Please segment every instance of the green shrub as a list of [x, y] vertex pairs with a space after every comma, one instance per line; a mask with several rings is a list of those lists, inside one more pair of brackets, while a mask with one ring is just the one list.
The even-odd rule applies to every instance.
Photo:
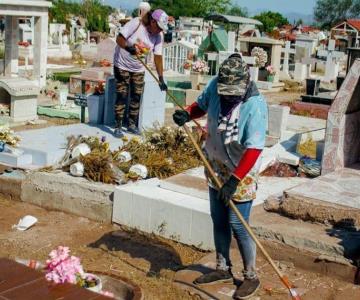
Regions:
[[70, 76], [73, 75], [77, 75], [81, 73], [79, 72], [63, 72], [59, 73], [54, 73], [52, 79], [55, 80], [65, 83], [68, 83], [70, 80]]

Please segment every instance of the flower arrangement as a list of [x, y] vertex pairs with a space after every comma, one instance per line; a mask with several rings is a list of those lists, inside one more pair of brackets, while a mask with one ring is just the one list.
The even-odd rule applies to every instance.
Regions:
[[[65, 283], [75, 284], [85, 288], [90, 288], [94, 287], [99, 284], [99, 279], [94, 275], [85, 273], [78, 257], [70, 256], [70, 250], [68, 247], [60, 246], [58, 248], [51, 251], [49, 255], [50, 259], [46, 260], [46, 268], [45, 266], [46, 273], [45, 277], [48, 281], [52, 281], [58, 284]], [[103, 291], [102, 294], [109, 297], [113, 297], [112, 293]]]
[[207, 61], [202, 60], [198, 60], [192, 64], [192, 69], [194, 72], [198, 72], [202, 74], [205, 74], [209, 72], [209, 68], [206, 62]]
[[105, 82], [103, 81], [99, 82], [94, 88], [94, 93], [95, 95], [99, 95], [104, 94], [105, 90]]
[[26, 48], [31, 45], [30, 44], [30, 43], [26, 41], [22, 41], [18, 42], [18, 45]]
[[7, 126], [1, 126], [0, 129], [0, 141], [11, 146], [17, 146], [18, 142], [21, 140], [19, 136], [16, 136], [12, 130]]
[[189, 70], [193, 67], [192, 66], [191, 62], [187, 61], [183, 64], [184, 71], [185, 70]]
[[270, 65], [266, 67], [266, 72], [267, 70], [268, 74], [272, 76], [276, 74], [276, 71], [272, 65]]
[[111, 66], [111, 62], [110, 61], [106, 59], [101, 59], [103, 60], [99, 60], [101, 61], [99, 62], [102, 67], [110, 67]]
[[266, 51], [263, 48], [259, 47], [254, 47], [251, 52], [251, 56], [256, 58], [256, 66], [260, 68], [266, 67], [265, 66], [268, 60], [268, 56]]

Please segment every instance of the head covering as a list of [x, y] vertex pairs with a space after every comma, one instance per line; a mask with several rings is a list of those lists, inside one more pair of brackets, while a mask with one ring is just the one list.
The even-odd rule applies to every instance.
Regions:
[[250, 76], [249, 69], [242, 57], [239, 53], [235, 53], [223, 62], [219, 69], [217, 89], [219, 95], [242, 96], [246, 94], [250, 81]]
[[139, 17], [142, 17], [151, 10], [151, 7], [149, 3], [143, 1], [139, 3]]
[[166, 31], [168, 28], [168, 16], [164, 11], [160, 9], [156, 9], [152, 14], [152, 18], [156, 21], [159, 27], [164, 31]]

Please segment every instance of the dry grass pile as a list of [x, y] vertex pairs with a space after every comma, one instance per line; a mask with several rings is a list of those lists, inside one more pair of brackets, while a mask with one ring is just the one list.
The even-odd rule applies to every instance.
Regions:
[[18, 142], [20, 141], [20, 137], [15, 135], [13, 131], [7, 126], [1, 126], [0, 129], [0, 141], [1, 141], [6, 144], [13, 146], [17, 146]]
[[[135, 180], [139, 179], [137, 175], [129, 172], [131, 166], [138, 164], [144, 165], [147, 169], [149, 178], [157, 177], [161, 179], [167, 178], [187, 170], [201, 165], [201, 161], [196, 151], [184, 130], [180, 128], [176, 129], [168, 127], [158, 127], [144, 132], [143, 136], [132, 138], [129, 142], [125, 137], [124, 142], [124, 146], [115, 151], [110, 151], [110, 147], [109, 143], [96, 137], [69, 137], [66, 154], [58, 166], [64, 170], [69, 172], [69, 166], [73, 163], [80, 161], [84, 166], [84, 175], [88, 180], [112, 184], [120, 184], [125, 183], [129, 180]], [[81, 143], [85, 143], [89, 145], [92, 152], [73, 160], [70, 155], [73, 148]], [[125, 151], [131, 154], [132, 159], [127, 162], [121, 161], [120, 154]], [[197, 140], [200, 141], [200, 136], [194, 133]]]

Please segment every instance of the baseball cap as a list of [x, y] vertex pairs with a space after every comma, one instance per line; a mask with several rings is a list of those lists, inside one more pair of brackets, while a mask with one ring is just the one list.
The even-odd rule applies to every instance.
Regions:
[[236, 53], [231, 55], [230, 57], [223, 62], [219, 69], [217, 89], [219, 95], [242, 96], [246, 95], [247, 88], [250, 82], [250, 76], [249, 69], [246, 63], [242, 58], [240, 54]]
[[156, 21], [159, 27], [164, 31], [166, 31], [168, 28], [168, 16], [164, 11], [160, 9], [156, 9], [152, 14], [152, 18]]

